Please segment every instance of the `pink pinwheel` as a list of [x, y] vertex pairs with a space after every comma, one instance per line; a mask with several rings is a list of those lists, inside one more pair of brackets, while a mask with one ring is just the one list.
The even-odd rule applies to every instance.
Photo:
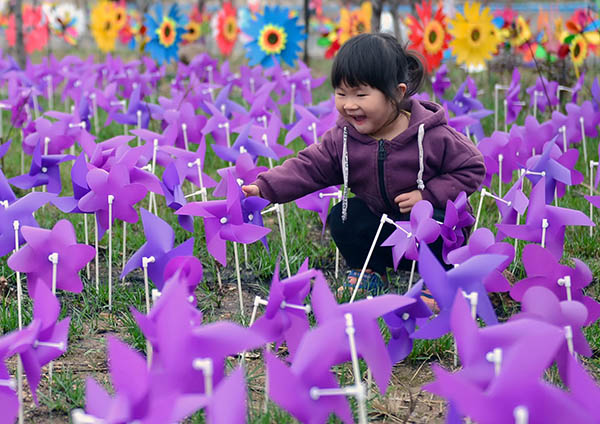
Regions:
[[468, 244], [452, 251], [448, 255], [448, 262], [455, 265], [459, 265], [474, 256], [482, 254], [497, 254], [504, 255], [506, 258], [496, 269], [492, 270], [484, 280], [485, 289], [489, 292], [504, 292], [510, 290], [511, 286], [506, 278], [502, 273], [514, 260], [515, 253], [514, 248], [511, 244], [503, 242], [496, 242], [494, 234], [488, 228], [479, 228], [470, 236]]
[[[553, 358], [562, 340], [561, 328], [554, 331], [542, 322], [523, 321], [520, 328], [530, 337], [523, 337], [523, 331], [517, 331], [519, 327], [505, 328], [506, 324], [478, 330], [471, 319], [466, 303], [460, 301], [453, 310], [453, 328], [457, 333], [457, 344], [460, 343], [459, 354], [467, 364], [463, 370], [452, 374], [434, 364], [433, 370], [437, 380], [423, 387], [428, 391], [448, 399], [459, 413], [481, 423], [497, 424], [514, 421], [516, 412], [520, 409], [526, 413], [530, 423], [567, 422], [573, 419], [579, 422], [593, 422], [563, 391], [542, 381], [541, 377]], [[496, 370], [485, 358], [490, 351], [487, 347], [497, 348], [503, 345], [508, 349], [502, 349], [502, 358]], [[487, 384], [490, 375], [494, 375], [492, 382]], [[539, 337], [544, 333], [548, 337]]]
[[[327, 349], [319, 349], [318, 346], [327, 346], [338, 347], [337, 343], [347, 343], [343, 325], [332, 326], [339, 323], [339, 319], [324, 329], [333, 331], [314, 331], [307, 334], [302, 342], [302, 347], [291, 367], [287, 366], [273, 354], [269, 351], [265, 352], [265, 362], [267, 371], [269, 396], [271, 400], [301, 422], [308, 423], [325, 423], [332, 413], [348, 424], [354, 422], [351, 409], [346, 398], [342, 396], [324, 396], [316, 399], [311, 396], [311, 391], [315, 388], [322, 388], [326, 389], [337, 388], [338, 384], [334, 375], [329, 369], [331, 367], [324, 357], [329, 358]], [[308, 341], [319, 344], [308, 345]]]
[[[176, 211], [184, 205], [187, 204], [182, 188], [182, 184], [176, 167], [174, 163], [170, 163], [165, 169], [162, 176], [162, 183], [161, 183], [167, 206], [175, 211]], [[181, 227], [187, 231], [194, 232], [193, 218], [191, 216], [183, 215], [178, 215], [178, 221]]]
[[[513, 225], [517, 224], [518, 217], [524, 215], [529, 204], [529, 200], [523, 191], [523, 181], [524, 177], [522, 174], [504, 196], [503, 201], [496, 200], [496, 204], [501, 217], [500, 223]], [[508, 236], [499, 229], [496, 236], [496, 240], [501, 240]]]
[[250, 135], [251, 124], [247, 124], [242, 127], [232, 147], [229, 148], [218, 144], [212, 144], [211, 146], [217, 156], [225, 161], [231, 162], [235, 162], [238, 156], [247, 151], [255, 162], [259, 155], [267, 158], [278, 159], [276, 153], [267, 145], [261, 140], [259, 141], [254, 139]]
[[63, 290], [78, 293], [84, 288], [78, 273], [95, 255], [95, 249], [89, 245], [78, 244], [73, 226], [69, 221], [63, 219], [57, 222], [52, 230], [26, 226], [21, 229], [23, 236], [27, 243], [24, 247], [12, 254], [7, 263], [13, 269], [20, 272], [27, 273], [29, 290], [33, 292], [38, 284], [51, 285], [54, 266], [48, 257], [54, 253], [58, 254], [58, 262], [56, 268], [56, 288]]
[[314, 115], [307, 109], [300, 105], [295, 105], [295, 108], [301, 118], [288, 130], [290, 131], [286, 134], [285, 143], [287, 145], [292, 141], [299, 137], [301, 137], [307, 146], [316, 143], [323, 134], [334, 126], [338, 116], [337, 110], [335, 109], [328, 114], [321, 118]]
[[264, 237], [271, 230], [266, 228], [244, 222], [241, 205], [241, 189], [233, 175], [229, 173], [227, 177], [227, 200], [218, 200], [203, 202], [193, 202], [185, 205], [177, 211], [176, 215], [187, 215], [200, 216], [204, 218], [205, 231], [208, 251], [215, 259], [225, 266], [227, 261], [226, 254], [226, 240], [243, 243], [252, 243]]
[[165, 282], [164, 278], [164, 271], [167, 264], [172, 258], [179, 256], [191, 256], [193, 252], [194, 238], [188, 239], [177, 247], [173, 247], [175, 236], [173, 229], [169, 224], [154, 215], [143, 208], [140, 209], [146, 241], [138, 251], [134, 253], [123, 269], [121, 276], [123, 278], [136, 268], [141, 268], [144, 257], [154, 257], [154, 262], [148, 264], [148, 275], [151, 281], [156, 285], [159, 290], [162, 290]]
[[39, 208], [56, 197], [53, 193], [32, 192], [8, 205], [8, 208], [0, 204], [0, 257], [4, 256], [11, 252], [15, 249], [15, 230], [13, 224], [15, 221], [19, 221], [18, 240], [19, 246], [25, 242], [21, 230], [23, 226], [37, 227], [38, 225], [33, 215]]
[[475, 220], [469, 211], [468, 205], [469, 205], [465, 191], [459, 193], [454, 202], [448, 199], [444, 217], [444, 221], [440, 226], [440, 232], [443, 242], [443, 247], [442, 251], [443, 259], [447, 262], [448, 253], [464, 244], [465, 240], [465, 231], [474, 224]]
[[520, 80], [521, 76], [518, 68], [516, 66], [513, 71], [511, 82], [507, 91], [505, 99], [507, 103], [506, 108], [507, 115], [506, 118], [506, 123], [509, 125], [515, 122], [521, 111], [523, 107], [519, 97], [521, 88], [520, 84]]
[[31, 331], [34, 336], [32, 343], [24, 345], [18, 352], [20, 354], [23, 366], [34, 401], [37, 405], [37, 390], [41, 377], [41, 368], [66, 352], [70, 320], [69, 316], [59, 322], [60, 304], [49, 288], [43, 284], [38, 284], [33, 292], [34, 305], [33, 320], [24, 331]]
[[419, 256], [418, 248], [421, 243], [429, 244], [435, 241], [438, 237], [440, 233], [440, 225], [432, 218], [433, 214], [433, 207], [429, 201], [422, 200], [416, 203], [410, 213], [410, 221], [400, 221], [395, 223], [403, 229], [397, 228], [380, 246], [392, 246], [392, 252], [395, 269], [403, 257], [412, 260], [417, 260]]
[[[546, 249], [534, 244], [524, 246], [522, 257], [523, 264], [528, 277], [517, 282], [510, 291], [511, 297], [518, 301], [522, 301], [523, 296], [531, 287], [542, 286], [550, 290], [561, 301], [570, 299], [580, 302], [586, 306], [588, 313], [588, 318], [585, 324], [590, 325], [600, 318], [600, 304], [592, 298], [584, 294], [583, 289], [593, 282], [593, 275], [587, 265], [578, 259], [573, 257], [575, 268], [560, 264], [556, 257]], [[570, 288], [564, 285], [565, 276], [570, 278]]]
[[130, 178], [128, 168], [121, 164], [115, 164], [109, 172], [102, 169], [93, 169], [88, 173], [86, 179], [91, 190], [81, 198], [78, 204], [80, 209], [84, 212], [95, 212], [97, 216], [99, 227], [103, 230], [107, 229], [109, 225], [109, 212], [108, 195], [114, 196], [114, 202], [112, 206], [112, 216], [113, 220], [118, 219], [131, 223], [135, 223], [138, 219], [138, 215], [133, 206], [145, 197], [147, 190], [142, 184], [130, 183]]
[[[486, 168], [486, 175], [482, 184], [490, 189], [493, 175], [502, 175], [502, 183], [511, 183], [514, 172], [522, 167], [518, 153], [520, 146], [520, 140], [508, 133], [499, 131], [495, 131], [492, 135], [481, 140], [477, 146], [481, 153], [483, 154]], [[500, 162], [503, 168], [500, 171]]]
[[401, 361], [407, 357], [412, 350], [413, 344], [413, 340], [410, 336], [416, 329], [417, 320], [428, 318], [431, 314], [430, 310], [421, 298], [423, 285], [423, 281], [418, 281], [405, 295], [406, 297], [413, 298], [415, 302], [386, 314], [383, 318], [390, 331], [390, 337], [387, 348], [391, 360], [393, 364]]
[[328, 214], [332, 198], [331, 194], [339, 194], [338, 199], [339, 201], [341, 198], [341, 192], [337, 186], [331, 186], [314, 192], [296, 200], [295, 203], [299, 208], [317, 212], [322, 223], [322, 234], [324, 234]]
[[[530, 201], [525, 225], [496, 224], [498, 229], [507, 236], [537, 243], [541, 243], [544, 241], [547, 248], [557, 258], [561, 258], [563, 251], [565, 228], [567, 225], [590, 226], [594, 226], [594, 223], [584, 214], [580, 211], [571, 209], [546, 205], [545, 194], [545, 182], [543, 177], [533, 188], [530, 194]], [[544, 223], [548, 224], [546, 229], [543, 228]]]
[[422, 244], [419, 251], [419, 272], [440, 308], [440, 313], [433, 319], [423, 324], [411, 337], [430, 339], [437, 338], [450, 331], [450, 313], [456, 294], [461, 292], [470, 293], [474, 292], [478, 293], [477, 314], [489, 325], [497, 324], [497, 318], [493, 307], [487, 293], [484, 282], [488, 275], [506, 260], [506, 256], [495, 254], [482, 254], [472, 257], [453, 269], [446, 271], [432, 253], [427, 244]]
[[[547, 107], [553, 108], [558, 105], [559, 101], [557, 95], [557, 91], [559, 83], [555, 81], [549, 81], [544, 77], [538, 77], [534, 86], [527, 88], [527, 93], [530, 97], [529, 105], [537, 104], [537, 109], [544, 113]], [[537, 100], [534, 98], [537, 92]]]
[[[251, 328], [267, 340], [280, 344], [285, 340], [290, 356], [289, 360], [293, 360], [299, 344], [310, 327], [307, 312], [296, 308], [304, 305], [304, 301], [310, 291], [311, 281], [318, 271], [308, 268], [308, 258], [302, 265], [296, 275], [282, 280], [279, 279], [279, 260], [276, 265], [269, 293], [268, 303], [266, 307], [264, 315], [255, 321]], [[286, 305], [293, 305], [295, 308], [287, 308]]]
[[566, 326], [571, 326], [572, 346], [573, 351], [569, 352], [569, 342], [566, 336], [562, 339], [559, 351], [554, 356], [563, 379], [566, 375], [568, 356], [573, 355], [575, 353], [588, 357], [592, 355], [592, 351], [587, 341], [583, 332], [583, 328], [587, 319], [587, 309], [582, 303], [575, 301], [560, 301], [551, 291], [544, 287], [537, 286], [529, 288], [522, 297], [522, 312], [511, 317], [511, 321], [526, 318], [539, 320], [557, 326], [560, 330], [564, 330]]
[[41, 143], [34, 149], [31, 167], [29, 173], [11, 178], [9, 182], [13, 185], [22, 189], [28, 189], [45, 185], [48, 192], [59, 194], [62, 188], [60, 174], [60, 163], [75, 159], [75, 156], [69, 155], [42, 155], [41, 150]]
[[432, 79], [432, 86], [433, 92], [437, 99], [441, 101], [447, 89], [451, 87], [452, 83], [448, 77], [447, 78], [448, 70], [446, 64], [442, 64], [436, 72]]
[[[337, 337], [342, 340], [327, 345], [327, 353], [323, 352], [325, 366], [329, 361], [328, 357], [333, 361], [331, 365], [340, 363], [350, 360], [350, 350], [345, 332], [344, 315], [348, 313], [352, 314], [355, 330], [356, 348], [359, 356], [363, 358], [372, 372], [375, 381], [381, 393], [385, 394], [391, 374], [393, 364], [387, 352], [386, 347], [379, 328], [378, 318], [391, 312], [415, 303], [415, 299], [411, 297], [388, 294], [351, 303], [339, 305], [331, 291], [327, 282], [322, 274], [316, 274], [310, 301], [315, 315], [320, 327], [332, 324], [336, 330], [323, 329], [324, 332], [329, 333], [331, 338]], [[301, 351], [303, 347], [318, 350], [320, 345], [304, 346], [310, 342], [303, 341], [297, 353], [297, 358], [301, 357]]]
[[221, 177], [221, 179], [213, 191], [213, 196], [218, 197], [222, 197], [226, 195], [227, 187], [227, 174], [231, 172], [238, 182], [240, 182], [244, 185], [249, 184], [255, 181], [258, 174], [267, 170], [267, 168], [263, 166], [256, 166], [250, 154], [246, 153], [242, 153], [236, 158], [235, 166], [231, 167], [222, 168], [216, 171]]

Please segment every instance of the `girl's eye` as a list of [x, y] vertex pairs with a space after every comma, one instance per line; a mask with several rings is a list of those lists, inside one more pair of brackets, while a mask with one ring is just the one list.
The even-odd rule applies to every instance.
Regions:
[[356, 95], [359, 97], [365, 97], [368, 95], [366, 94], [360, 93]]
[[346, 95], [343, 93], [337, 92], [336, 95], [342, 97]]

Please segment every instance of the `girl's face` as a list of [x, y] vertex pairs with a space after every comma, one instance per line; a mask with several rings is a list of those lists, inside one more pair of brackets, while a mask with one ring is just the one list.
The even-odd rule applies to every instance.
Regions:
[[[361, 85], [357, 87], [350, 87], [343, 83], [335, 89], [335, 104], [339, 114], [351, 123], [359, 133], [363, 134], [370, 135], [376, 138], [386, 138], [381, 136], [388, 133], [391, 126], [395, 126], [397, 113], [395, 105], [379, 90], [368, 85]], [[405, 84], [399, 84], [399, 89], [402, 91], [406, 89]]]

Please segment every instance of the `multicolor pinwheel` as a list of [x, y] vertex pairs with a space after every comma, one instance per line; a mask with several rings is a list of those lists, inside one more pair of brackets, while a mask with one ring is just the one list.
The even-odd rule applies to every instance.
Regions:
[[163, 12], [163, 7], [161, 3], [156, 3], [152, 9], [154, 16], [150, 13], [146, 13], [145, 18], [146, 33], [148, 34], [149, 40], [145, 46], [145, 48], [154, 59], [160, 64], [173, 60], [177, 60], [179, 46], [186, 31], [185, 27], [188, 21], [187, 17], [181, 13], [179, 6], [175, 3], [171, 5], [166, 16]]
[[248, 57], [250, 66], [258, 65], [259, 64], [265, 67], [270, 67], [274, 66], [276, 62], [284, 61], [289, 65], [293, 67], [298, 53], [301, 49], [298, 42], [304, 39], [306, 35], [303, 32], [303, 27], [297, 24], [297, 17], [289, 18], [289, 8], [277, 6], [273, 7], [269, 6], [265, 6], [264, 15], [256, 14], [256, 20], [251, 22], [245, 32], [252, 40], [245, 45], [247, 50], [246, 55]]
[[446, 27], [446, 17], [443, 11], [440, 2], [434, 14], [432, 7], [432, 0], [423, 0], [420, 5], [416, 5], [417, 18], [409, 14], [405, 20], [410, 31], [409, 39], [410, 43], [408, 47], [420, 53], [424, 58], [427, 71], [429, 73], [433, 72], [440, 65], [444, 52], [448, 47], [451, 36]]

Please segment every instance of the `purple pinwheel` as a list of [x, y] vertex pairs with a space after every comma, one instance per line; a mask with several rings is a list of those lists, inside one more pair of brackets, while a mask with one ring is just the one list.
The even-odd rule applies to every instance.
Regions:
[[12, 189], [8, 181], [4, 175], [0, 167], [0, 201], [3, 208], [7, 207], [10, 204], [16, 201], [17, 198]]
[[[572, 299], [585, 305], [588, 312], [588, 318], [585, 324], [590, 325], [600, 318], [600, 304], [592, 298], [584, 294], [583, 289], [593, 281], [593, 275], [587, 265], [578, 259], [573, 257], [575, 268], [560, 264], [556, 257], [546, 249], [534, 244], [524, 246], [522, 257], [523, 265], [528, 277], [517, 282], [510, 291], [511, 297], [518, 301], [522, 301], [523, 296], [531, 287], [542, 286], [550, 290], [560, 301]], [[565, 277], [569, 277], [569, 287], [565, 286]]]
[[255, 123], [260, 123], [265, 119], [269, 119], [277, 116], [280, 122], [278, 106], [271, 97], [271, 93], [277, 84], [274, 82], [268, 82], [263, 85], [249, 98], [244, 98], [250, 105], [250, 110], [232, 114], [234, 115], [230, 125], [234, 128], [237, 128], [250, 122]]
[[70, 138], [67, 142], [70, 146], [72, 144], [71, 140], [75, 140], [81, 147], [93, 145], [96, 137], [88, 132], [90, 128], [88, 118], [87, 116], [80, 116], [78, 110], [74, 109], [72, 113], [66, 113], [55, 111], [50, 111], [46, 113], [46, 116], [57, 120], [56, 124], [56, 133], [57, 135]]
[[510, 265], [514, 259], [515, 253], [514, 248], [511, 244], [503, 242], [496, 242], [494, 234], [488, 228], [479, 228], [470, 236], [468, 244], [451, 251], [448, 255], [448, 262], [455, 265], [459, 265], [474, 256], [482, 254], [495, 254], [504, 255], [506, 258], [498, 267], [490, 272], [487, 277], [483, 280], [485, 287], [488, 292], [505, 292], [511, 289], [509, 282], [501, 272]]
[[[294, 105], [311, 105], [313, 100], [312, 95], [312, 90], [322, 85], [326, 78], [324, 77], [313, 78], [311, 74], [311, 69], [306, 64], [301, 61], [298, 61], [299, 70], [288, 77], [289, 84], [295, 84], [294, 101]], [[291, 91], [286, 91], [285, 95], [280, 98], [278, 102], [280, 104], [289, 104], [291, 99]]]
[[208, 110], [207, 112], [210, 117], [202, 130], [203, 137], [210, 134], [214, 140], [215, 143], [221, 146], [227, 146], [228, 139], [227, 138], [228, 130], [230, 133], [231, 127], [231, 123], [224, 113], [211, 103], [206, 104]]
[[509, 125], [514, 122], [515, 122], [520, 113], [522, 109], [523, 105], [519, 98], [521, 89], [520, 80], [521, 76], [518, 68], [516, 66], [513, 71], [511, 82], [508, 88], [505, 99], [507, 103], [506, 104], [506, 113], [507, 111], [506, 121], [507, 125]]
[[170, 146], [160, 146], [157, 157], [157, 162], [166, 168], [169, 163], [173, 162], [177, 168], [178, 174], [182, 180], [187, 180], [198, 187], [201, 187], [199, 178], [197, 162], [199, 160], [201, 165], [202, 182], [202, 186], [206, 188], [215, 187], [217, 184], [213, 178], [203, 172], [202, 169], [205, 163], [204, 158], [205, 151], [201, 149], [202, 143], [197, 151], [194, 152]]
[[556, 133], [554, 127], [550, 121], [547, 121], [540, 124], [535, 117], [530, 115], [526, 117], [524, 127], [516, 126], [511, 127], [510, 136], [518, 139], [519, 153], [520, 162], [524, 163], [527, 159], [533, 155], [538, 154], [543, 151], [543, 146], [549, 141], [553, 139]]
[[195, 299], [194, 292], [196, 287], [203, 278], [203, 269], [202, 264], [199, 259], [193, 256], [178, 256], [171, 259], [166, 265], [164, 272], [164, 276], [165, 284], [171, 281], [184, 285], [188, 288], [190, 295]]
[[33, 340], [31, 344], [26, 344], [17, 352], [20, 354], [23, 366], [34, 401], [37, 405], [37, 390], [41, 377], [41, 368], [66, 352], [70, 320], [69, 316], [59, 322], [60, 306], [59, 302], [46, 285], [38, 284], [33, 292], [34, 305], [33, 320], [24, 331], [30, 331], [33, 335]]
[[59, 194], [62, 188], [60, 174], [60, 163], [75, 159], [75, 156], [69, 155], [42, 155], [41, 150], [41, 144], [38, 144], [34, 150], [31, 167], [29, 173], [8, 179], [11, 184], [22, 189], [28, 189], [44, 185], [47, 186], [47, 192]]
[[332, 198], [332, 197], [336, 197], [341, 201], [341, 192], [337, 186], [331, 186], [309, 194], [296, 200], [295, 203], [299, 208], [317, 212], [322, 223], [322, 234], [324, 234], [328, 214]]
[[[511, 183], [514, 172], [522, 167], [519, 156], [518, 151], [520, 147], [520, 140], [511, 134], [499, 131], [495, 131], [492, 135], [483, 139], [478, 143], [477, 147], [484, 157], [486, 169], [486, 175], [482, 184], [490, 189], [493, 175], [500, 175], [501, 170], [502, 183]], [[502, 167], [500, 170], [500, 163]]]
[[[523, 191], [523, 181], [524, 177], [522, 174], [505, 195], [502, 201], [496, 200], [496, 204], [501, 217], [500, 223], [513, 225], [517, 224], [518, 216], [523, 216], [529, 204], [529, 200]], [[499, 229], [496, 236], [496, 240], [501, 240], [508, 236]]]
[[276, 159], [279, 159], [273, 150], [261, 140], [261, 141], [254, 140], [250, 135], [251, 124], [247, 124], [242, 127], [232, 147], [229, 148], [218, 144], [212, 144], [211, 146], [218, 157], [226, 161], [234, 163], [239, 155], [248, 151], [254, 161], [260, 156]]
[[549, 105], [551, 109], [555, 107], [559, 104], [559, 100], [557, 96], [558, 82], [554, 81], [549, 81], [544, 77], [538, 77], [534, 86], [529, 87], [526, 91], [530, 97], [530, 101], [529, 104], [533, 107], [536, 103], [538, 111], [544, 112]]
[[[481, 423], [497, 423], [514, 422], [516, 412], [520, 409], [526, 413], [531, 423], [560, 422], [576, 419], [580, 422], [591, 422], [584, 412], [581, 412], [574, 402], [568, 399], [566, 393], [542, 381], [541, 377], [546, 369], [551, 363], [564, 338], [562, 329], [535, 320], [527, 320], [479, 329], [470, 316], [466, 302], [457, 295], [452, 314], [452, 328], [455, 335], [459, 354], [463, 363], [463, 369], [453, 374], [449, 373], [436, 365], [432, 368], [437, 379], [423, 388], [448, 399], [455, 411]], [[501, 351], [501, 359], [494, 363], [487, 360], [489, 354], [493, 354], [497, 350]]]
[[214, 106], [218, 108], [227, 118], [230, 118], [234, 112], [241, 113], [245, 113], [246, 111], [243, 106], [228, 98], [230, 94], [232, 87], [231, 83], [223, 87], [216, 98], [214, 102]]
[[[556, 354], [555, 359], [564, 382], [566, 376], [568, 356], [578, 354], [588, 357], [592, 355], [592, 351], [586, 339], [582, 329], [585, 325], [587, 318], [587, 309], [582, 303], [575, 301], [560, 301], [551, 291], [544, 287], [537, 286], [529, 288], [522, 297], [522, 312], [511, 317], [511, 321], [523, 319], [523, 318], [536, 319], [557, 326], [561, 331], [566, 331], [561, 344], [560, 348]], [[570, 326], [570, 331], [564, 328]], [[571, 341], [567, 340], [570, 335]]]
[[398, 227], [380, 246], [392, 246], [392, 252], [395, 269], [403, 257], [412, 260], [417, 260], [419, 257], [418, 249], [420, 244], [428, 244], [433, 242], [440, 236], [440, 224], [432, 218], [433, 214], [433, 208], [430, 202], [425, 200], [421, 200], [415, 204], [410, 213], [410, 221], [400, 221], [395, 223]]
[[542, 243], [544, 242], [549, 251], [557, 258], [561, 258], [563, 251], [565, 228], [567, 225], [590, 226], [594, 226], [594, 223], [581, 211], [547, 205], [545, 198], [545, 182], [543, 177], [532, 189], [526, 221], [525, 225], [496, 224], [497, 228], [506, 236], [537, 243]]
[[580, 93], [584, 85], [585, 81], [585, 76], [586, 76], [585, 72], [582, 72], [574, 86], [572, 88], [572, 95], [571, 100], [568, 104], [577, 104], [578, 100], [579, 93]]
[[135, 183], [131, 184], [128, 168], [121, 164], [115, 164], [109, 172], [98, 168], [90, 170], [86, 178], [90, 191], [79, 200], [78, 207], [84, 212], [95, 212], [98, 219], [98, 226], [103, 231], [109, 228], [109, 208], [108, 199], [111, 194], [114, 198], [114, 202], [112, 206], [112, 216], [113, 220], [118, 219], [131, 223], [135, 223], [138, 219], [138, 215], [133, 206], [145, 197], [147, 190], [143, 185]]
[[84, 244], [78, 244], [73, 226], [69, 221], [63, 219], [57, 222], [52, 230], [26, 226], [21, 228], [22, 234], [27, 243], [24, 247], [12, 254], [7, 263], [15, 271], [27, 273], [28, 287], [32, 293], [39, 284], [51, 285], [53, 272], [53, 265], [49, 258], [50, 254], [58, 254], [56, 270], [56, 288], [63, 290], [78, 293], [82, 291], [83, 285], [77, 272], [95, 257], [95, 248]]
[[251, 137], [256, 140], [260, 140], [270, 148], [275, 153], [277, 160], [294, 153], [294, 151], [286, 147], [278, 142], [280, 133], [283, 126], [281, 119], [278, 115], [273, 114], [268, 122], [268, 125], [265, 129], [265, 125], [252, 125], [250, 132]]
[[[182, 188], [181, 179], [174, 163], [170, 163], [165, 169], [162, 176], [162, 183], [161, 183], [167, 206], [175, 211], [176, 211], [184, 205], [187, 204]], [[194, 232], [193, 217], [179, 214], [178, 221], [181, 227], [187, 231]]]
[[595, 417], [600, 416], [600, 404], [598, 400], [600, 397], [600, 388], [593, 377], [587, 373], [585, 368], [574, 356], [569, 356], [567, 364], [568, 368], [565, 384], [569, 387], [573, 400], [587, 410], [589, 414]]
[[[579, 109], [580, 107], [574, 104], [570, 104], [570, 110], [575, 115], [565, 115], [557, 111], [552, 111], [552, 117], [550, 121], [555, 129], [555, 133], [559, 134], [558, 138], [554, 139], [556, 143], [564, 152], [569, 145], [578, 143], [582, 141], [581, 123], [580, 123], [577, 115], [579, 115], [573, 108]], [[565, 132], [564, 137], [562, 132], [563, 126]]]
[[[381, 393], [385, 394], [391, 374], [393, 364], [387, 352], [386, 347], [379, 328], [378, 318], [399, 309], [416, 303], [413, 297], [388, 294], [351, 303], [339, 305], [331, 291], [327, 282], [322, 274], [316, 274], [311, 297], [311, 303], [318, 325], [317, 330], [328, 334], [332, 342], [324, 345], [314, 344], [303, 340], [297, 353], [296, 359], [301, 357], [303, 348], [315, 350], [320, 350], [324, 358], [323, 362], [329, 370], [328, 364], [334, 365], [350, 360], [350, 350], [345, 331], [344, 315], [348, 313], [352, 314], [355, 330], [356, 348], [359, 356], [363, 358], [372, 372], [375, 381]], [[331, 324], [333, 328], [324, 328]], [[332, 341], [336, 338], [340, 338], [337, 342]], [[321, 331], [318, 327], [324, 327]], [[322, 348], [327, 345], [327, 349]]]
[[421, 244], [419, 252], [419, 272], [440, 308], [440, 313], [433, 319], [423, 324], [411, 337], [430, 339], [437, 338], [450, 331], [450, 312], [456, 294], [464, 292], [468, 294], [475, 292], [479, 295], [476, 310], [478, 316], [488, 325], [498, 324], [497, 318], [493, 307], [487, 293], [484, 282], [488, 275], [506, 260], [506, 256], [495, 254], [483, 254], [472, 257], [464, 262], [459, 266], [447, 271], [440, 264], [426, 244]]
[[[266, 340], [280, 344], [285, 340], [289, 353], [289, 359], [293, 360], [303, 336], [310, 328], [307, 311], [298, 309], [299, 306], [304, 308], [304, 301], [310, 291], [311, 281], [318, 271], [308, 268], [308, 258], [302, 265], [296, 275], [282, 280], [279, 277], [279, 260], [276, 265], [269, 293], [268, 303], [266, 307], [264, 315], [254, 322], [251, 329], [263, 336]], [[293, 304], [293, 308], [285, 307]]]
[[213, 191], [213, 196], [218, 197], [223, 197], [226, 195], [227, 187], [227, 174], [232, 173], [236, 180], [244, 185], [249, 184], [255, 181], [258, 174], [267, 170], [267, 168], [262, 166], [256, 166], [250, 154], [246, 153], [242, 153], [236, 158], [235, 166], [231, 167], [222, 168], [216, 171], [221, 177], [221, 179]]
[[[63, 152], [74, 144], [75, 139], [67, 134], [67, 130], [63, 122], [52, 122], [41, 116], [33, 122], [35, 131], [26, 136], [22, 144], [24, 152], [30, 155], [34, 154], [35, 149], [39, 144], [45, 149], [47, 144], [47, 154], [59, 154]], [[46, 145], [46, 140], [48, 141]]]
[[73, 190], [73, 196], [62, 197], [58, 197], [52, 200], [52, 204], [59, 208], [62, 212], [69, 213], [83, 213], [78, 207], [78, 201], [90, 190], [86, 180], [86, 176], [88, 171], [88, 166], [83, 152], [75, 160], [71, 169], [71, 178]]
[[475, 220], [469, 211], [468, 207], [469, 203], [465, 192], [461, 191], [458, 195], [454, 202], [449, 199], [447, 200], [444, 221], [440, 226], [440, 232], [443, 242], [443, 250], [442, 248], [443, 259], [447, 262], [448, 253], [464, 244], [465, 240], [465, 231], [474, 224]]
[[209, 424], [219, 424], [242, 423], [247, 420], [247, 391], [246, 382], [244, 378], [244, 372], [242, 367], [238, 367], [217, 386], [206, 407], [206, 416]]
[[[249, 196], [241, 198], [241, 206], [244, 223], [250, 224], [261, 227], [264, 227], [262, 212], [263, 209], [271, 203], [267, 200], [257, 196]], [[266, 250], [269, 251], [266, 235], [260, 239]]]
[[447, 78], [448, 70], [446, 64], [442, 64], [438, 69], [432, 79], [432, 86], [433, 92], [437, 99], [441, 101], [447, 89], [451, 87], [452, 83], [448, 77]]
[[323, 134], [334, 126], [338, 116], [337, 110], [335, 109], [328, 114], [320, 118], [315, 115], [301, 105], [296, 105], [295, 108], [298, 113], [300, 118], [289, 130], [285, 138], [285, 145], [288, 145], [289, 143], [297, 138], [301, 137], [307, 146], [316, 143]]
[[162, 290], [165, 282], [164, 278], [164, 271], [167, 264], [172, 258], [179, 256], [189, 256], [193, 255], [194, 238], [191, 238], [174, 248], [175, 235], [171, 226], [167, 223], [141, 207], [141, 214], [146, 241], [138, 251], [134, 253], [123, 269], [121, 276], [123, 278], [136, 268], [141, 268], [144, 257], [154, 257], [154, 262], [148, 263], [148, 275], [151, 281], [156, 285], [159, 290]]
[[[485, 137], [481, 123], [478, 121], [483, 117], [491, 115], [493, 112], [484, 108], [483, 104], [476, 98], [477, 94], [477, 88], [473, 79], [468, 77], [458, 89], [454, 98], [446, 104], [449, 110], [453, 112], [456, 116], [467, 115], [471, 115], [479, 120], [475, 123], [469, 126], [471, 135], [472, 133], [478, 141]], [[477, 115], [472, 114], [477, 113]]]
[[111, 116], [112, 119], [121, 124], [129, 125], [137, 127], [139, 122], [141, 128], [148, 128], [149, 123], [151, 116], [151, 107], [149, 103], [142, 101], [141, 86], [139, 83], [134, 83], [133, 86], [134, 87], [129, 98], [128, 105], [126, 112], [113, 112]]
[[[598, 136], [597, 126], [600, 122], [600, 112], [590, 100], [585, 100], [580, 107], [573, 103], [566, 104], [566, 113], [569, 119], [568, 124], [577, 126], [581, 133], [581, 125], [583, 122], [583, 129], [585, 136], [594, 138]], [[579, 137], [581, 141], [581, 134]]]
[[11, 252], [15, 249], [15, 229], [13, 225], [15, 221], [19, 221], [18, 238], [19, 236], [18, 245], [25, 243], [21, 230], [23, 226], [37, 227], [38, 225], [33, 215], [39, 208], [56, 197], [53, 193], [32, 192], [8, 205], [8, 207], [0, 204], [0, 257], [4, 256]]
[[585, 198], [591, 205], [599, 209], [600, 209], [600, 196], [592, 196], [586, 195]]
[[4, 144], [0, 144], [0, 158], [4, 157], [8, 151], [11, 145], [12, 141], [12, 139], [7, 140]]
[[316, 105], [308, 106], [307, 109], [313, 114], [320, 117], [324, 116], [330, 113], [335, 107], [335, 97], [333, 93], [329, 98], [321, 102]]
[[241, 204], [242, 192], [234, 176], [230, 172], [227, 176], [227, 199], [202, 202], [194, 202], [186, 204], [174, 213], [178, 215], [185, 215], [202, 216], [204, 220], [207, 248], [210, 254], [225, 267], [226, 265], [226, 240], [243, 243], [252, 243], [264, 237], [271, 230], [266, 228], [244, 222]]
[[269, 83], [268, 79], [263, 76], [263, 70], [261, 66], [250, 67], [245, 65], [240, 66], [241, 83], [242, 95], [245, 100], [250, 103], [254, 101], [255, 97], [262, 86]]
[[390, 331], [390, 337], [387, 348], [391, 360], [393, 364], [401, 361], [407, 357], [412, 350], [413, 344], [413, 339], [409, 336], [415, 331], [417, 320], [427, 319], [431, 314], [430, 310], [421, 298], [423, 285], [423, 281], [418, 281], [404, 296], [414, 299], [416, 302], [400, 308], [383, 316], [383, 318]]
[[[3, 412], [3, 423], [13, 423], [17, 420], [19, 404], [18, 397], [16, 391], [16, 381], [15, 383], [15, 387], [11, 387], [7, 384], [0, 385], [0, 408]], [[0, 381], [3, 383], [7, 383], [12, 380], [10, 375], [4, 363], [4, 360], [0, 360]]]
[[89, 157], [89, 163], [95, 167], [104, 169], [108, 171], [115, 162], [116, 160], [117, 152], [119, 152], [129, 148], [128, 143], [135, 137], [122, 135], [120, 136], [116, 136], [102, 142], [96, 143], [92, 143], [89, 145], [83, 145], [82, 148], [83, 152]]
[[[207, 120], [203, 115], [196, 115], [194, 107], [190, 102], [184, 101], [175, 109], [166, 110], [164, 113], [163, 118], [167, 126], [166, 133], [171, 128], [176, 129], [175, 146], [182, 148], [186, 147], [186, 143], [199, 143], [203, 141], [201, 138], [202, 130]], [[185, 134], [183, 129], [185, 126]]]

